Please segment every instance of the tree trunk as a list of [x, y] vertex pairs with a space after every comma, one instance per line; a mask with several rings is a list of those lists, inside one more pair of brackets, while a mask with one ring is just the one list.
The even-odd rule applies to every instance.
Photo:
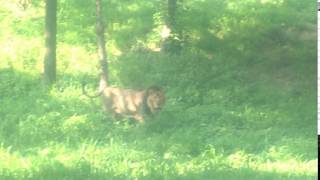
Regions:
[[46, 0], [45, 11], [45, 43], [46, 51], [44, 59], [44, 79], [45, 83], [50, 85], [54, 83], [56, 79], [56, 20], [57, 0]]
[[175, 0], [168, 0], [168, 11], [167, 24], [170, 29], [171, 29], [172, 33], [177, 33], [175, 32], [176, 30], [176, 15], [177, 1]]
[[101, 0], [96, 0], [96, 29], [97, 37], [98, 55], [99, 61], [101, 68], [101, 73], [99, 89], [101, 90], [107, 86], [108, 78], [108, 71], [107, 54], [105, 45], [104, 28], [104, 24], [102, 14], [103, 10], [102, 7]]
[[174, 53], [178, 53], [180, 49], [179, 34], [177, 28], [176, 21], [177, 1], [178, 0], [167, 0], [166, 5], [166, 9], [165, 7], [166, 12], [164, 17], [164, 21], [165, 25], [163, 28], [162, 35], [162, 41], [161, 50], [167, 52]]

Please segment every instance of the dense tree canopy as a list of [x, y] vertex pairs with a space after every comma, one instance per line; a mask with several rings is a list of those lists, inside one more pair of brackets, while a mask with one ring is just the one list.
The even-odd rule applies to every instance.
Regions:
[[[285, 0], [147, 0], [102, 0], [105, 33], [110, 86], [142, 90], [153, 85], [161, 86], [166, 92], [166, 103], [161, 111], [148, 117], [142, 125], [129, 118], [114, 118], [112, 114], [103, 112], [100, 99], [89, 99], [81, 92], [81, 81], [86, 80], [89, 93], [97, 88], [100, 68], [96, 32], [96, 0], [59, 0], [57, 8], [57, 72], [55, 85], [50, 89], [43, 87], [41, 73], [44, 67], [45, 45], [45, 1], [36, 0], [28, 1], [14, 1], [0, 0], [0, 21], [2, 25], [0, 34], [0, 179], [267, 179], [313, 179], [317, 176], [316, 105], [316, 4], [311, 1]], [[171, 37], [167, 52], [162, 49], [165, 41], [163, 37]]]

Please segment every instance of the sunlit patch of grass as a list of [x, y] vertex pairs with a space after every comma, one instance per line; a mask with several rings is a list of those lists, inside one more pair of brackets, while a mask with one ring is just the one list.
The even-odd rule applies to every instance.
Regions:
[[[273, 147], [269, 152], [257, 155], [252, 154], [248, 154], [242, 151], [235, 152], [227, 157], [227, 163], [233, 168], [249, 168], [254, 170], [258, 170], [264, 172], [274, 172], [282, 174], [299, 175], [314, 175], [317, 171], [317, 161], [315, 160], [306, 161], [300, 160], [293, 156], [288, 155], [289, 152], [283, 154], [282, 152], [276, 151]], [[279, 158], [279, 153], [281, 154]]]
[[[99, 98], [91, 100], [82, 94], [81, 85], [82, 80], [88, 81], [88, 89], [94, 92], [98, 82], [98, 59], [96, 54], [94, 25], [84, 29], [78, 29], [93, 20], [82, 15], [92, 11], [81, 7], [89, 3], [80, 4], [76, 1], [61, 1], [60, 23], [61, 31], [58, 31], [57, 66], [57, 83], [50, 89], [43, 87], [41, 83], [44, 49], [44, 40], [41, 34], [43, 19], [43, 7], [32, 7], [26, 10], [24, 17], [14, 13], [20, 10], [8, 1], [0, 0], [4, 6], [0, 7], [1, 22], [4, 26], [0, 31], [0, 165], [0, 179], [197, 179], [257, 179], [261, 180], [278, 179], [314, 179], [317, 173], [316, 141], [313, 137], [312, 129], [316, 129], [312, 123], [316, 119], [309, 114], [316, 114], [315, 102], [311, 99], [316, 97], [315, 84], [312, 78], [314, 64], [304, 61], [310, 50], [295, 47], [289, 41], [282, 49], [280, 44], [272, 50], [267, 49], [262, 52], [254, 43], [261, 44], [261, 39], [270, 41], [273, 37], [258, 36], [252, 30], [258, 21], [254, 15], [238, 23], [233, 17], [219, 14], [200, 16], [193, 7], [209, 12], [204, 6], [214, 4], [223, 10], [225, 4], [208, 1], [202, 3], [183, 2], [186, 6], [191, 3], [189, 17], [201, 17], [197, 19], [187, 17], [183, 20], [189, 28], [187, 32], [193, 47], [175, 55], [147, 51], [144, 47], [149, 45], [153, 49], [159, 46], [159, 38], [161, 14], [157, 13], [147, 22], [126, 17], [133, 12], [122, 12], [124, 16], [107, 19], [110, 23], [107, 41], [111, 85], [142, 89], [153, 84], [165, 87], [167, 99], [166, 105], [162, 111], [146, 119], [146, 123], [139, 124], [128, 118], [114, 119], [111, 114], [102, 112]], [[262, 4], [255, 1], [229, 2], [230, 10], [241, 9], [240, 15], [248, 10], [242, 7]], [[132, 6], [114, 3], [137, 13], [151, 14], [155, 9], [143, 10], [137, 1], [132, 1]], [[233, 25], [241, 28], [240, 35], [228, 42], [228, 36], [235, 33]], [[282, 0], [264, 1], [271, 6], [281, 6]], [[80, 21], [69, 20], [64, 13], [68, 12], [71, 18], [78, 10], [82, 16], [73, 16]], [[223, 39], [211, 41], [209, 36], [219, 32]], [[219, 52], [203, 52], [203, 48], [209, 48], [220, 47]], [[203, 18], [208, 18], [210, 26], [214, 31], [208, 30], [207, 24], [203, 25]], [[309, 44], [307, 40], [294, 39], [302, 46]], [[151, 7], [154, 3], [139, 0]], [[235, 49], [240, 50], [240, 54], [233, 54]], [[251, 14], [260, 9], [250, 9]], [[267, 21], [266, 27], [274, 25]], [[80, 8], [67, 9], [76, 5]], [[208, 53], [214, 55], [208, 59]]]
[[97, 71], [98, 62], [98, 58], [96, 54], [92, 52], [88, 52], [85, 47], [75, 46], [70, 47], [69, 45], [63, 43], [59, 43], [58, 48], [57, 62], [57, 66], [58, 66], [60, 71], [66, 73], [74, 73], [76, 72], [80, 74], [81, 73], [91, 74], [93, 72]]
[[14, 36], [13, 34], [10, 34], [1, 39], [0, 44], [1, 47], [0, 52], [0, 58], [3, 59], [0, 63], [0, 68], [12, 68], [18, 71], [22, 72], [33, 73], [37, 73], [39, 74], [42, 70], [42, 61], [44, 52], [43, 41], [39, 38], [26, 38]]
[[317, 161], [316, 159], [311, 161], [303, 162], [293, 159], [289, 161], [282, 161], [272, 162], [262, 163], [257, 165], [257, 169], [264, 172], [276, 172], [281, 174], [298, 175], [303, 175], [314, 176], [317, 172]]
[[196, 157], [182, 157], [176, 154], [165, 153], [163, 157], [151, 152], [138, 150], [130, 145], [120, 141], [111, 141], [105, 145], [101, 146], [99, 142], [87, 141], [77, 148], [73, 148], [67, 147], [63, 144], [47, 144], [51, 146], [42, 148], [30, 149], [28, 153], [24, 156], [9, 149], [1, 148], [1, 162], [0, 171], [3, 174], [17, 173], [17, 177], [31, 177], [45, 169], [49, 166], [53, 168], [60, 168], [86, 170], [89, 177], [96, 172], [102, 172], [106, 174], [112, 174], [115, 176], [121, 176], [129, 178], [135, 178], [152, 176], [153, 172], [157, 171], [162, 177], [169, 177], [175, 174], [175, 176], [187, 176], [190, 174], [201, 174], [209, 170], [220, 171], [240, 169], [245, 175], [245, 169], [254, 171], [274, 173], [279, 173], [285, 176], [297, 176], [301, 175], [312, 176], [316, 171], [316, 160], [305, 162], [300, 162], [293, 159], [289, 161], [265, 162], [255, 161], [262, 156], [254, 156], [246, 154], [243, 152], [237, 152], [226, 157], [221, 154], [216, 153], [214, 149], [210, 148]]
[[[25, 20], [29, 20], [40, 16], [40, 17], [44, 17], [44, 10], [41, 10], [41, 8], [37, 8], [33, 6], [31, 6], [25, 10], [20, 6], [18, 1], [9, 1], [1, 0], [0, 3], [2, 4], [2, 8], [6, 10], [8, 14], [9, 13], [11, 14], [9, 15], [13, 18]], [[43, 7], [43, 4], [42, 5]]]
[[25, 158], [20, 155], [20, 154], [13, 151], [12, 151], [10, 147], [8, 148], [1, 146], [0, 151], [0, 177], [20, 178], [29, 171], [33, 164], [29, 158]]

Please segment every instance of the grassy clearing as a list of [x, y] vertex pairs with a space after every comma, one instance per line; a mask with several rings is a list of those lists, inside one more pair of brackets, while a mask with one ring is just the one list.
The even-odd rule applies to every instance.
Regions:
[[[220, 24], [212, 35], [206, 31], [207, 24], [202, 25], [192, 19], [181, 19], [184, 27], [195, 27], [190, 30], [190, 41], [179, 55], [169, 55], [134, 47], [141, 42], [146, 47], [155, 40], [156, 32], [148, 31], [147, 36], [136, 42], [128, 34], [132, 34], [143, 38], [142, 30], [158, 24], [147, 18], [135, 22], [138, 28], [133, 31], [134, 23], [120, 21], [133, 15], [131, 11], [122, 11], [115, 9], [114, 15], [108, 14], [111, 22], [122, 22], [122, 27], [109, 25], [110, 77], [113, 85], [134, 88], [143, 88], [155, 83], [165, 87], [168, 99], [163, 111], [142, 125], [127, 119], [116, 121], [101, 111], [99, 100], [90, 100], [81, 94], [81, 82], [83, 78], [89, 79], [93, 85], [96, 81], [97, 65], [94, 44], [95, 40], [92, 19], [85, 16], [75, 16], [76, 12], [87, 8], [86, 13], [91, 13], [86, 4], [78, 4], [76, 9], [68, 9], [73, 2], [61, 2], [58, 60], [58, 83], [51, 89], [46, 89], [41, 83], [43, 44], [42, 34], [43, 16], [40, 3], [25, 11], [20, 11], [13, 2], [1, 1], [5, 5], [0, 8], [1, 23], [7, 25], [0, 32], [0, 179], [260, 179], [315, 179], [317, 174], [316, 109], [316, 54], [315, 29], [310, 28], [310, 24], [315, 26], [315, 19], [306, 13], [300, 17], [305, 21], [294, 21], [288, 17], [294, 13], [307, 11], [312, 6], [289, 1], [282, 5], [277, 1], [268, 1], [260, 12], [245, 10], [247, 6], [260, 7], [259, 3], [244, 1], [240, 5], [235, 1], [225, 8], [221, 3], [221, 15], [206, 13], [200, 16], [204, 23], [211, 16]], [[137, 16], [154, 13], [157, 9], [153, 2], [142, 5], [137, 2], [136, 6], [129, 6], [133, 10], [138, 6], [141, 10]], [[213, 5], [211, 1], [203, 1], [206, 3], [193, 4], [188, 16], [199, 15], [198, 9]], [[242, 22], [236, 23], [243, 13], [259, 14]], [[79, 30], [77, 23], [81, 20], [84, 30]], [[264, 22], [263, 29], [252, 25]], [[286, 27], [280, 28], [272, 25], [284, 23]], [[282, 11], [271, 10], [274, 6], [278, 7]], [[214, 39], [223, 35], [223, 40]], [[231, 10], [236, 13], [228, 16]], [[240, 8], [237, 12], [232, 8]]]

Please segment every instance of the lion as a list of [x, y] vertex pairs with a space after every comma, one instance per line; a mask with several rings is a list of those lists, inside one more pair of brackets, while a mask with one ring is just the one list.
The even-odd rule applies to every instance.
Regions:
[[127, 89], [116, 87], [109, 87], [107, 86], [103, 88], [98, 92], [94, 95], [90, 95], [86, 92], [85, 88], [85, 84], [83, 82], [82, 90], [84, 95], [90, 98], [93, 98], [101, 96], [102, 101], [103, 105], [103, 109], [107, 112], [113, 113], [114, 116], [119, 117], [119, 116], [132, 118], [142, 123], [144, 120], [146, 115], [152, 115], [161, 110], [165, 103], [165, 94], [164, 90], [160, 87], [156, 86], [152, 86], [144, 90], [139, 90]]

